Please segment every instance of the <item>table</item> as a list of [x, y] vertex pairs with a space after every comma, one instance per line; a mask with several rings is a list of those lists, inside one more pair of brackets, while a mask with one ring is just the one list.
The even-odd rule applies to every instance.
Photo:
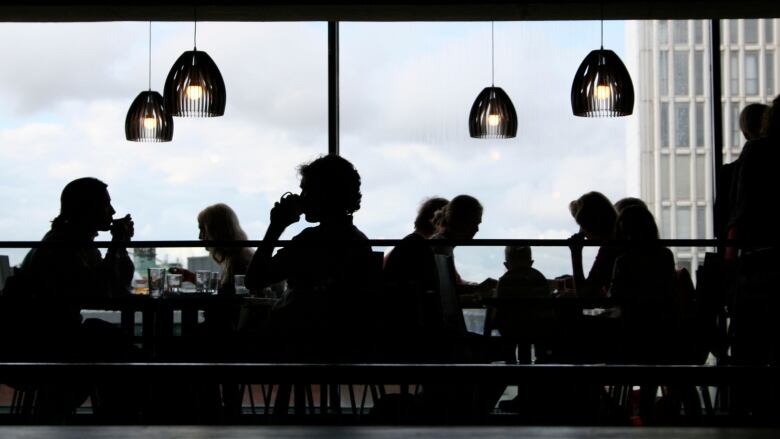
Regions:
[[[170, 342], [171, 338], [178, 335], [187, 337], [196, 335], [198, 331], [198, 315], [199, 311], [212, 312], [233, 308], [244, 305], [248, 305], [261, 308], [267, 312], [276, 300], [249, 296], [225, 295], [218, 295], [199, 293], [181, 293], [153, 297], [146, 295], [132, 295], [106, 300], [81, 303], [81, 310], [100, 310], [119, 311], [121, 315], [120, 326], [124, 334], [131, 337], [135, 336], [136, 312], [141, 312], [142, 316], [141, 342], [144, 349], [154, 358], [158, 356], [160, 346]], [[174, 317], [174, 311], [181, 311], [181, 322], [179, 334], [175, 332]]]

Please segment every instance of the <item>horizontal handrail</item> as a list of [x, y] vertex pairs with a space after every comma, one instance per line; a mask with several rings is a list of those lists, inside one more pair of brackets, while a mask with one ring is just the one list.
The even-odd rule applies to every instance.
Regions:
[[[234, 241], [168, 240], [124, 241], [119, 242], [105, 241], [76, 242], [30, 241], [0, 241], [0, 248], [66, 248], [75, 246], [97, 248], [124, 247], [129, 248], [213, 247], [257, 247], [262, 244], [277, 247], [316, 247], [337, 245], [342, 246], [363, 246], [390, 247], [409, 242], [399, 239], [372, 239], [368, 240], [341, 240], [337, 241], [325, 240], [286, 240], [264, 241], [256, 240]], [[586, 240], [554, 239], [480, 239], [464, 240], [439, 239], [424, 241], [431, 246], [466, 246], [470, 247], [507, 246], [560, 247], [580, 246], [585, 247], [610, 246], [624, 246], [627, 242], [619, 240]], [[746, 240], [687, 239], [661, 239], [661, 240], [642, 242], [632, 242], [632, 245], [659, 245], [673, 247], [735, 247], [739, 248], [776, 247], [775, 241]]]
[[176, 380], [207, 382], [327, 383], [332, 382], [361, 384], [378, 383], [436, 383], [507, 384], [522, 381], [554, 381], [560, 383], [626, 384], [631, 382], [702, 385], [758, 383], [766, 385], [780, 383], [780, 370], [775, 366], [648, 365], [564, 364], [519, 365], [511, 364], [396, 364], [373, 363], [367, 364], [298, 363], [35, 363], [0, 363], [0, 376], [7, 382], [56, 382], [64, 380], [79, 379], [98, 382], [102, 380], [135, 379], [151, 383]]

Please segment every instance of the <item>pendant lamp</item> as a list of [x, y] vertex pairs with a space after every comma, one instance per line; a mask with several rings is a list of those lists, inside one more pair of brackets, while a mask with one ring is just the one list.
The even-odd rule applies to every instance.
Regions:
[[221, 73], [212, 59], [206, 52], [198, 51], [196, 43], [197, 27], [197, 20], [194, 24], [194, 50], [184, 52], [174, 63], [166, 79], [164, 87], [164, 97], [165, 107], [173, 116], [182, 117], [214, 117], [224, 115], [226, 100], [226, 89]]
[[576, 72], [572, 85], [571, 94], [572, 111], [575, 116], [590, 117], [617, 117], [631, 115], [633, 111], [634, 101], [634, 92], [632, 80], [624, 64], [614, 52], [603, 48], [603, 18], [601, 24], [601, 48], [590, 52], [583, 61]]
[[491, 21], [491, 65], [492, 77], [491, 86], [483, 89], [477, 97], [472, 106], [469, 116], [469, 130], [471, 138], [492, 139], [515, 138], [517, 130], [517, 115], [511, 100], [503, 89], [494, 85], [494, 25]]
[[156, 91], [151, 91], [151, 21], [149, 27], [149, 89], [140, 93], [132, 103], [128, 111], [125, 122], [125, 132], [127, 141], [146, 142], [168, 142], [172, 140], [173, 130], [173, 119], [164, 107], [163, 97]]

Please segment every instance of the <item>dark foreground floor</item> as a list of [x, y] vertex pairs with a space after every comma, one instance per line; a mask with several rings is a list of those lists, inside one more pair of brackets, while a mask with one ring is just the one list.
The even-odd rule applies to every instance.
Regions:
[[392, 427], [274, 426], [229, 427], [209, 426], [115, 426], [107, 427], [85, 426], [53, 426], [49, 427], [31, 426], [0, 426], [0, 439], [35, 439], [42, 438], [73, 439], [166, 439], [195, 438], [222, 439], [272, 438], [277, 439], [305, 437], [332, 438], [416, 438], [469, 439], [489, 437], [511, 437], [521, 439], [547, 438], [552, 439], [612, 439], [777, 439], [780, 435], [780, 429], [734, 428], [701, 428], [697, 427], [679, 428], [645, 427], [641, 428], [621, 427], [413, 427]]

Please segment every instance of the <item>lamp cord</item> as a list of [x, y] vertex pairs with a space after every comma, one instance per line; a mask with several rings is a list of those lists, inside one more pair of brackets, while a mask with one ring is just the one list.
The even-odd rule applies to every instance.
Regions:
[[196, 41], [197, 35], [197, 7], [195, 4], [193, 7], [193, 16], [194, 26], [193, 45], [195, 50], [197, 50], [197, 39]]
[[601, 42], [600, 47], [601, 45], [601, 50], [603, 50], [603, 38], [604, 30], [603, 32], [604, 26], [604, 9], [603, 0], [600, 4], [600, 12], [601, 32]]
[[494, 23], [495, 22], [491, 21], [491, 86], [494, 86], [494, 78], [495, 74], [494, 73], [495, 69], [494, 52]]
[[152, 24], [150, 20], [149, 25], [149, 38], [148, 59], [148, 81], [149, 91], [151, 91], [151, 48], [152, 42], [151, 44], [152, 32], [151, 33]]

